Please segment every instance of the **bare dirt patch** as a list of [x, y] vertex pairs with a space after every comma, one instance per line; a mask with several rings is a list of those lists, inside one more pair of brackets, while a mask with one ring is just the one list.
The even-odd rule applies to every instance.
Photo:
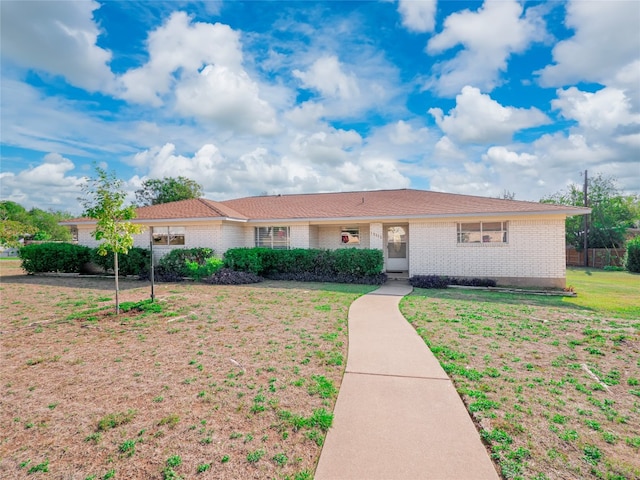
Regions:
[[[110, 478], [144, 479], [163, 478], [312, 478], [343, 373], [347, 344], [347, 314], [350, 303], [368, 287], [345, 288], [326, 285], [273, 284], [250, 287], [230, 287], [193, 284], [163, 284], [155, 286], [160, 312], [134, 310], [117, 317], [113, 314], [113, 280], [105, 279], [23, 276], [17, 262], [1, 261], [0, 266], [0, 478], [30, 478], [30, 472], [48, 470], [48, 479]], [[149, 297], [148, 283], [121, 281], [121, 301], [138, 302]]]

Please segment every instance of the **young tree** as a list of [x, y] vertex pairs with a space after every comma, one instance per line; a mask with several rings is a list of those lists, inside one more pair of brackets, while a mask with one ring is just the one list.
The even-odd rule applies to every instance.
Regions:
[[82, 189], [84, 196], [78, 200], [84, 208], [83, 215], [95, 219], [97, 223], [92, 235], [96, 240], [102, 242], [98, 247], [98, 253], [103, 256], [112, 251], [114, 256], [115, 289], [116, 315], [119, 314], [119, 288], [118, 265], [118, 253], [126, 254], [133, 246], [133, 234], [141, 233], [144, 228], [140, 225], [134, 224], [130, 221], [136, 217], [135, 206], [124, 207], [124, 203], [126, 195], [122, 190], [122, 181], [116, 178], [115, 173], [110, 173], [95, 165], [97, 177], [93, 178], [88, 178]]
[[139, 206], [145, 206], [165, 203], [194, 198], [198, 198], [202, 196], [202, 188], [197, 182], [182, 176], [176, 178], [172, 177], [166, 177], [162, 179], [149, 179], [143, 182], [142, 188], [136, 191], [136, 198]]
[[[588, 179], [588, 191], [587, 195], [588, 205], [592, 210], [589, 221], [588, 236], [588, 242], [589, 248], [614, 248], [623, 247], [625, 240], [624, 235], [627, 229], [634, 226], [640, 219], [639, 214], [640, 197], [636, 195], [623, 195], [617, 187], [615, 179], [598, 174]], [[571, 184], [567, 190], [557, 192], [549, 197], [542, 199], [543, 203], [552, 203], [575, 206], [584, 206], [584, 194], [582, 185]], [[579, 250], [583, 248], [584, 236], [584, 224], [581, 216], [567, 217], [566, 224], [566, 232], [567, 242]]]

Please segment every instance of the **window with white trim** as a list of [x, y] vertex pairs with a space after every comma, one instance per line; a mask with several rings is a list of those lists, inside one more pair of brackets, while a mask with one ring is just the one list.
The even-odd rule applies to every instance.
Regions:
[[268, 227], [255, 227], [255, 243], [256, 247], [262, 247], [276, 249], [290, 249], [290, 227], [276, 226], [270, 226]]
[[500, 221], [498, 222], [484, 222], [462, 223], [457, 223], [457, 243], [508, 243], [508, 221]]
[[341, 243], [343, 244], [356, 245], [360, 243], [360, 233], [358, 227], [343, 227], [341, 230]]
[[185, 237], [186, 227], [171, 226], [166, 227], [152, 227], [152, 237], [154, 246], [162, 246], [185, 245]]

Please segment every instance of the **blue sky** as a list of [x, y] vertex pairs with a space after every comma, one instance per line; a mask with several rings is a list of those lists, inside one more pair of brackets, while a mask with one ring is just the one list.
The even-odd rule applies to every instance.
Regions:
[[94, 162], [116, 173], [131, 196], [145, 179], [184, 175], [202, 184], [206, 198], [220, 200], [249, 195], [411, 188], [499, 197], [507, 190], [522, 200], [537, 200], [581, 180], [580, 171], [615, 176], [624, 192], [640, 193], [640, 3], [634, 1], [519, 2], [508, 0], [477, 2], [447, 1], [235, 2], [23, 1], [1, 0], [1, 152], [0, 198], [33, 207], [79, 212], [80, 185]]

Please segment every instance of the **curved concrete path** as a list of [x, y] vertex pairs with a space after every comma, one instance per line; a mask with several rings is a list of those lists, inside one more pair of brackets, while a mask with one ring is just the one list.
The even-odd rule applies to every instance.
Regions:
[[390, 283], [356, 300], [349, 309], [349, 342], [347, 366], [335, 408], [333, 425], [328, 432], [315, 474], [315, 480], [435, 479], [440, 480], [490, 480], [499, 478], [475, 427], [452, 383], [423, 341], [398, 310], [401, 297], [411, 292], [411, 286]]

